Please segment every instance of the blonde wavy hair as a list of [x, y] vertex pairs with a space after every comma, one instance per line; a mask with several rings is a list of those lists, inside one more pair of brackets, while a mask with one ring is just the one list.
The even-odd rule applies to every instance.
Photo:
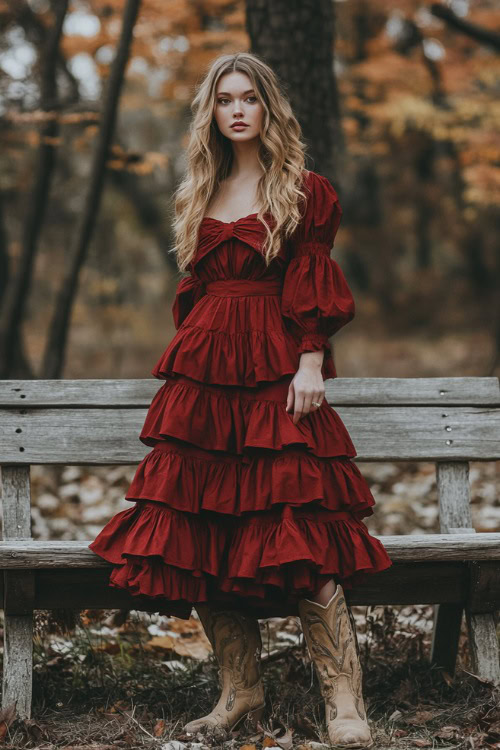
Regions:
[[[185, 271], [196, 254], [199, 228], [208, 206], [218, 190], [221, 183], [231, 172], [233, 154], [231, 141], [220, 133], [214, 115], [218, 80], [225, 74], [238, 70], [247, 75], [263, 108], [263, 112], [258, 159], [263, 171], [257, 187], [257, 199], [260, 210], [257, 216], [266, 227], [266, 238], [262, 246], [262, 253], [267, 266], [278, 253], [282, 242], [293, 233], [301, 219], [300, 202], [306, 197], [301, 188], [303, 183], [306, 146], [301, 140], [301, 128], [293, 112], [287, 96], [272, 69], [257, 55], [248, 52], [220, 55], [213, 61], [196, 89], [191, 108], [193, 116], [189, 130], [186, 172], [173, 196], [174, 214], [172, 225], [176, 244], [169, 252], [175, 253], [179, 271]], [[269, 225], [264, 216], [267, 212], [275, 219]]]

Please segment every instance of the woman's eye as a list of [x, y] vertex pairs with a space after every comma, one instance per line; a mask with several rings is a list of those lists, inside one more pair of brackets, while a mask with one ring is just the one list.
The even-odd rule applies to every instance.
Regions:
[[[222, 104], [225, 102], [229, 101], [230, 100], [226, 98], [222, 98], [218, 100], [219, 105], [220, 104]], [[257, 97], [255, 96], [250, 96], [246, 98], [252, 100], [257, 101]]]

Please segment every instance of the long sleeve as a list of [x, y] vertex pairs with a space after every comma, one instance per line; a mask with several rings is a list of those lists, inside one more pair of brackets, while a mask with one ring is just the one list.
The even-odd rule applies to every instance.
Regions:
[[[331, 357], [329, 338], [354, 317], [355, 311], [354, 299], [341, 269], [337, 262], [329, 256], [342, 216], [342, 210], [335, 190], [327, 178], [310, 171], [304, 181], [307, 202], [303, 218], [290, 240], [290, 260], [286, 268], [282, 293], [281, 311], [292, 333], [297, 339], [299, 353], [325, 349], [325, 361]], [[333, 362], [329, 362], [328, 372], [334, 372]]]
[[206, 293], [205, 284], [199, 279], [193, 276], [187, 276], [180, 281], [177, 287], [175, 299], [172, 308], [172, 312], [175, 326], [177, 330], [194, 306]]

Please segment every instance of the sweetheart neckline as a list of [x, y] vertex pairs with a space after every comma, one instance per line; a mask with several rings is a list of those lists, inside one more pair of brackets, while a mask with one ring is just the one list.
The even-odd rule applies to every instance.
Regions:
[[[258, 211], [241, 217], [237, 219], [229, 222], [218, 219], [214, 217], [206, 216], [202, 217], [202, 222], [207, 220], [214, 221], [218, 223], [226, 225], [235, 224], [242, 220], [250, 218], [258, 215]], [[310, 170], [303, 170], [307, 173], [305, 174], [306, 180], [313, 172]], [[269, 212], [265, 212], [263, 216], [270, 216]]]
[[[244, 216], [238, 218], [238, 219], [231, 221], [225, 221], [218, 219], [214, 217], [207, 216], [203, 217], [202, 221], [206, 221], [208, 220], [227, 225], [235, 224], [241, 221], [258, 215], [258, 211]], [[268, 212], [265, 212], [264, 215], [265, 216], [269, 215]]]

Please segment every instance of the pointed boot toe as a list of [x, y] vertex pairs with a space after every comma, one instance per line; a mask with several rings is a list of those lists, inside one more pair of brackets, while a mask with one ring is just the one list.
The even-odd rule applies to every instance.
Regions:
[[342, 748], [371, 748], [374, 744], [369, 727], [361, 723], [357, 720], [346, 719], [328, 723], [328, 734], [331, 743]]

